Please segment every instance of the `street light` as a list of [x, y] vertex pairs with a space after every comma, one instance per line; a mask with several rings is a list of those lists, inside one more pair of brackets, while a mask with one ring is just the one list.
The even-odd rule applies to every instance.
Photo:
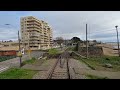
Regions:
[[120, 53], [119, 46], [119, 42], [118, 31], [117, 27], [119, 26], [115, 26], [117, 34], [117, 38], [118, 48], [118, 54], [120, 58]]
[[[19, 47], [19, 52], [20, 56], [19, 55], [20, 59], [20, 68], [22, 65], [22, 59], [21, 61], [22, 54], [20, 52], [21, 52], [20, 45], [20, 41], [19, 30], [18, 31], [18, 35]], [[6, 25], [13, 26], [10, 24], [4, 24]]]
[[4, 24], [7, 25], [11, 25], [9, 24]]

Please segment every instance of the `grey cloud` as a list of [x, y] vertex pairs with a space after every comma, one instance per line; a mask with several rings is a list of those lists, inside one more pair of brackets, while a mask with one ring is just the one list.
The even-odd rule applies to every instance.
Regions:
[[[120, 12], [110, 11], [32, 11], [30, 12], [25, 13], [27, 14], [19, 13], [21, 14], [17, 16], [15, 13], [12, 15], [16, 15], [15, 19], [14, 16], [10, 16], [6, 17], [8, 18], [7, 22], [11, 22], [9, 21], [11, 20], [13, 24], [15, 23], [19, 25], [19, 18], [23, 16], [27, 16], [31, 15], [43, 20], [47, 21], [53, 29], [53, 34], [54, 38], [58, 36], [62, 36], [62, 37], [67, 39], [68, 38], [70, 39], [71, 37], [76, 36], [81, 37], [79, 38], [85, 39], [85, 25], [87, 22], [88, 26], [88, 33], [92, 33], [98, 30], [99, 36], [96, 32], [94, 36], [90, 36], [91, 38], [89, 39], [94, 39], [105, 40], [105, 38], [109, 38], [111, 40], [115, 39], [115, 40], [117, 39], [113, 37], [112, 33], [116, 34], [114, 33], [116, 33], [113, 29], [113, 32], [110, 32], [106, 29], [111, 29], [115, 28], [115, 24], [116, 25], [120, 26]], [[5, 22], [2, 18], [0, 18], [1, 20]], [[12, 35], [15, 33], [10, 34]], [[107, 31], [103, 31], [104, 30], [106, 30]], [[10, 17], [11, 19], [9, 19]], [[108, 41], [107, 39], [106, 41]]]
[[17, 38], [17, 31], [13, 29], [9, 29], [3, 28], [0, 30], [0, 40], [16, 40]]
[[[53, 27], [54, 28], [52, 29], [57, 31], [53, 34], [60, 34], [62, 35], [64, 33], [68, 34], [73, 33], [73, 36], [76, 35], [75, 33], [83, 33], [83, 35], [78, 35], [79, 36], [83, 37], [84, 39], [85, 37], [85, 24], [88, 23], [88, 32], [93, 32], [98, 30], [98, 31], [111, 28], [110, 29], [114, 28], [114, 25], [119, 24], [120, 20], [119, 16], [120, 14], [120, 12], [94, 12], [88, 11], [90, 12], [78, 12], [80, 11], [74, 12], [74, 11], [72, 12], [49, 12], [49, 15], [51, 16], [55, 16], [51, 19], [50, 17], [47, 18], [46, 18], [50, 23], [50, 25], [51, 23]], [[109, 35], [109, 32], [107, 31], [104, 32], [108, 32]], [[96, 35], [97, 36], [93, 38], [95, 38], [98, 36]], [[102, 32], [104, 33], [103, 30]], [[46, 13], [48, 13], [47, 11]], [[104, 38], [104, 35], [103, 36]]]
[[110, 38], [108, 37], [112, 38], [110, 37], [116, 37], [116, 34], [97, 34], [90, 37], [93, 38]]

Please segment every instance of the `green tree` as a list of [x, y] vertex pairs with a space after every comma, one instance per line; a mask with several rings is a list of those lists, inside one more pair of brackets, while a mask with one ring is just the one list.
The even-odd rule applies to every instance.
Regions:
[[70, 40], [72, 40], [72, 43], [84, 42], [79, 38], [77, 37], [74, 37]]
[[62, 44], [64, 41], [65, 40], [61, 37], [56, 37], [56, 41], [60, 46], [62, 49]]

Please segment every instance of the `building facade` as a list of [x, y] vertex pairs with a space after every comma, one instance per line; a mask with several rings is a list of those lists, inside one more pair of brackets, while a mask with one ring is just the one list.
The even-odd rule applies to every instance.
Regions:
[[51, 48], [53, 44], [52, 33], [52, 29], [45, 21], [39, 20], [36, 18], [32, 16], [27, 16], [29, 17], [23, 17], [20, 19], [21, 27], [21, 41], [25, 49], [31, 48], [32, 49], [47, 49]]

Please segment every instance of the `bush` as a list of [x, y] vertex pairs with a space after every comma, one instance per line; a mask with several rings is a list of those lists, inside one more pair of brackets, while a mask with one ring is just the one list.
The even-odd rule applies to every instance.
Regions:
[[111, 60], [108, 58], [106, 58], [106, 60]]
[[69, 47], [65, 50], [70, 51], [75, 51], [76, 47]]
[[60, 52], [56, 49], [49, 49], [48, 53], [50, 54], [48, 55], [54, 55], [59, 53]]
[[23, 61], [22, 65], [28, 64], [32, 64], [35, 63], [36, 59], [35, 57], [32, 57], [32, 59], [24, 61]]
[[8, 60], [14, 58], [16, 58], [16, 56], [0, 56], [0, 62]]
[[78, 47], [79, 47], [78, 43], [77, 43], [73, 51], [78, 51]]

